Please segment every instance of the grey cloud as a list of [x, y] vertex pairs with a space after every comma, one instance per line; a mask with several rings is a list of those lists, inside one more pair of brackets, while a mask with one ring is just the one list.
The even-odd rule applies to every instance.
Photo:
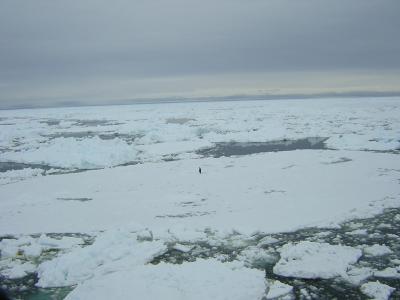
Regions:
[[397, 37], [400, 26], [400, 2], [396, 0], [338, 0], [334, 1], [300, 0], [246, 0], [196, 1], [191, 0], [151, 1], [138, 0], [132, 1], [75, 1], [38, 0], [34, 1], [4, 0], [0, 4], [0, 99], [18, 97], [18, 86], [24, 90], [40, 89], [46, 97], [46, 86], [72, 84], [77, 81], [115, 79], [138, 79], [160, 77], [235, 73], [287, 71], [364, 70], [368, 72], [400, 69], [400, 41]]

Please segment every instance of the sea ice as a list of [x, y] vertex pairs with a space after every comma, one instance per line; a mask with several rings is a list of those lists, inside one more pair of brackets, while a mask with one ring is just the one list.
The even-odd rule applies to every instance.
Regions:
[[371, 256], [380, 256], [392, 253], [393, 252], [390, 248], [385, 245], [374, 244], [374, 245], [367, 247], [366, 246], [363, 250], [366, 255]]
[[50, 261], [46, 261], [38, 266], [38, 274], [39, 280], [36, 286], [43, 287], [68, 286], [79, 283], [96, 276], [131, 268], [148, 263], [156, 256], [161, 254], [168, 249], [163, 242], [157, 241], [150, 242], [146, 241], [139, 242], [135, 233], [119, 230], [110, 230], [98, 236], [93, 244], [82, 248], [75, 248], [70, 252], [58, 256]]
[[181, 252], [186, 253], [190, 251], [192, 248], [193, 250], [193, 245], [192, 247], [180, 244], [175, 244], [173, 248], [176, 250], [180, 251]]
[[265, 296], [266, 282], [263, 271], [253, 269], [232, 267], [230, 263], [222, 263], [214, 259], [205, 260], [199, 259], [194, 262], [187, 262], [177, 265], [162, 263], [155, 265], [147, 265], [95, 277], [81, 284], [67, 296], [65, 300], [92, 299], [126, 299], [135, 298], [144, 300], [163, 299], [167, 300], [184, 299], [198, 300], [209, 299], [221, 300], [225, 299], [236, 300], [261, 299]]
[[378, 281], [374, 282], [370, 282], [366, 283], [361, 286], [361, 291], [367, 296], [377, 300], [387, 300], [393, 292], [395, 289], [385, 284], [383, 284]]
[[54, 249], [70, 249], [73, 247], [84, 243], [83, 239], [74, 237], [65, 236], [60, 239], [53, 238], [43, 234], [38, 238], [33, 238], [30, 236], [22, 236], [18, 238], [3, 239], [0, 243], [0, 249], [2, 257], [14, 257], [18, 254], [34, 257], [40, 256], [43, 250]]
[[273, 271], [275, 274], [287, 277], [312, 278], [321, 278], [325, 279], [332, 278], [339, 276], [346, 277], [346, 271], [350, 264], [356, 263], [362, 254], [361, 250], [353, 248], [348, 246], [332, 245], [325, 243], [320, 243], [304, 241], [294, 245], [291, 243], [285, 245], [279, 250], [281, 258], [275, 266], [274, 265]]
[[375, 277], [388, 278], [400, 278], [400, 270], [399, 270], [395, 268], [388, 267], [383, 270], [378, 271], [374, 271], [374, 275]]
[[259, 241], [258, 245], [261, 246], [265, 246], [274, 244], [278, 242], [279, 242], [279, 240], [271, 236], [267, 236], [263, 238]]
[[[40, 177], [7, 185], [0, 186], [0, 209], [3, 213], [0, 223], [0, 233], [89, 232], [119, 227], [134, 220], [151, 229], [155, 237], [161, 230], [170, 230], [170, 235], [181, 241], [206, 237], [205, 227], [221, 231], [235, 231], [248, 235], [256, 231], [267, 233], [272, 233], [295, 230], [305, 225], [332, 226], [349, 219], [375, 215], [385, 208], [398, 206], [398, 181], [391, 177], [371, 176], [379, 166], [397, 166], [392, 154], [352, 153], [345, 155], [357, 158], [352, 166], [344, 165], [340, 168], [319, 164], [315, 157], [325, 157], [328, 151], [319, 152], [304, 150], [260, 154], [235, 158], [235, 167], [223, 168], [232, 158], [189, 159], [170, 162], [150, 163], [72, 174]], [[266, 184], [287, 191], [284, 195], [264, 195]], [[298, 161], [298, 168], [288, 171], [281, 167], [294, 160]], [[59, 198], [82, 198], [92, 198], [92, 201], [58, 201]], [[196, 172], [200, 163], [208, 171], [201, 175]], [[154, 178], [163, 178], [157, 184], [158, 189], [154, 188]], [[337, 189], [332, 183], [333, 179], [342, 189]], [[235, 244], [243, 243], [241, 235], [239, 237]], [[246, 218], [246, 223], [237, 221]]]
[[354, 285], [359, 285], [364, 281], [366, 280], [374, 274], [372, 269], [367, 267], [350, 267], [347, 271], [347, 276], [343, 276], [343, 279]]
[[400, 214], [396, 214], [393, 219], [394, 221], [399, 222], [400, 222]]
[[31, 177], [42, 176], [43, 172], [43, 170], [41, 169], [35, 168], [23, 168], [25, 169], [17, 170], [11, 170], [4, 172], [0, 172], [0, 185], [2, 185], [12, 183], [19, 181], [24, 180]]
[[87, 169], [109, 167], [136, 160], [137, 151], [130, 145], [118, 138], [110, 140], [103, 140], [96, 136], [96, 137], [81, 139], [60, 137], [50, 141], [46, 144], [42, 145], [36, 149], [29, 149], [25, 151], [2, 153], [3, 160], [30, 163], [35, 163], [66, 168], [74, 168]]
[[293, 287], [287, 284], [281, 282], [277, 280], [276, 280], [269, 286], [268, 295], [267, 293], [266, 299], [275, 299], [279, 297], [283, 297], [283, 296], [287, 295], [292, 292], [293, 288]]
[[22, 263], [19, 261], [11, 261], [13, 262], [8, 265], [8, 268], [1, 270], [0, 273], [3, 276], [10, 279], [14, 279], [21, 278], [25, 276], [29, 273], [35, 272], [36, 268], [37, 267], [33, 264], [29, 262]]
[[393, 264], [400, 265], [400, 259], [392, 259], [391, 261]]
[[263, 268], [268, 264], [273, 263], [277, 261], [277, 256], [272, 253], [262, 248], [260, 248], [256, 246], [250, 246], [241, 252], [238, 258], [239, 260], [244, 262], [246, 266], [251, 267], [256, 267]]
[[368, 235], [368, 231], [365, 229], [359, 229], [349, 232], [347, 232], [347, 234], [352, 235]]

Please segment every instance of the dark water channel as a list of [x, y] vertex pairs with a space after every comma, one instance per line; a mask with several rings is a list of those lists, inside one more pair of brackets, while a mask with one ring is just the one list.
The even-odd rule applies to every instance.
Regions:
[[214, 147], [206, 148], [197, 151], [196, 153], [205, 157], [214, 157], [216, 158], [225, 156], [226, 157], [233, 156], [248, 155], [257, 153], [270, 152], [287, 151], [311, 149], [317, 150], [319, 149], [324, 150], [328, 149], [325, 144], [325, 141], [329, 138], [323, 137], [309, 137], [307, 138], [292, 140], [282, 140], [263, 142], [230, 142], [216, 143]]
[[46, 137], [50, 139], [63, 138], [74, 138], [79, 139], [92, 138], [97, 136], [98, 137], [103, 140], [111, 140], [117, 138], [119, 138], [123, 140], [128, 144], [132, 144], [136, 139], [143, 137], [143, 134], [129, 134], [114, 132], [104, 132], [84, 131], [80, 131], [78, 132], [61, 132], [52, 134], [44, 135], [42, 136]]
[[14, 162], [0, 162], [0, 172], [5, 172], [13, 170], [21, 170], [27, 168], [37, 169], [41, 169], [45, 171], [52, 169], [52, 167], [47, 165], [39, 164], [24, 163]]

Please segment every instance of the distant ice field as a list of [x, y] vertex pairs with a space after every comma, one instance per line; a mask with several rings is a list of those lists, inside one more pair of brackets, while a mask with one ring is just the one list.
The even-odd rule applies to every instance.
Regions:
[[[152, 104], [119, 106], [9, 110], [0, 111], [0, 184], [14, 181], [39, 173], [43, 175], [80, 170], [93, 169], [144, 162], [199, 157], [202, 149], [210, 149], [222, 143], [259, 143], [277, 141], [295, 140], [313, 137], [325, 138], [324, 143], [327, 148], [345, 150], [399, 151], [400, 146], [400, 98], [363, 98], [361, 99], [331, 99], [260, 101]], [[5, 172], [19, 170], [18, 174]]]

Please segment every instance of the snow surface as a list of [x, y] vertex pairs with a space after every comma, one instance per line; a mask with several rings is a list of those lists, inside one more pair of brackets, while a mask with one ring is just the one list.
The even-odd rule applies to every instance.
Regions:
[[361, 291], [367, 296], [377, 300], [387, 300], [393, 292], [395, 289], [385, 284], [383, 284], [378, 281], [374, 282], [370, 282], [366, 283], [361, 286]]
[[361, 250], [348, 246], [332, 245], [325, 243], [320, 243], [304, 241], [294, 245], [290, 243], [286, 244], [279, 250], [281, 258], [277, 264], [273, 267], [273, 272], [278, 275], [288, 277], [311, 278], [322, 278], [326, 279], [341, 276], [346, 278], [346, 272], [350, 265], [356, 263], [362, 254]]
[[263, 271], [241, 267], [232, 263], [222, 263], [213, 259], [205, 260], [199, 259], [193, 262], [176, 265], [162, 263], [155, 265], [147, 265], [125, 270], [117, 273], [105, 274], [87, 281], [79, 286], [67, 296], [66, 300], [91, 299], [129, 299], [133, 297], [144, 300], [149, 299], [183, 300], [190, 299], [194, 300], [213, 299], [218, 300], [227, 299], [234, 300], [263, 299], [267, 286]]
[[43, 174], [43, 169], [25, 168], [24, 169], [18, 170], [11, 170], [4, 172], [0, 172], [0, 185], [2, 185], [12, 183], [26, 179], [26, 178], [40, 176]]
[[[151, 163], [71, 174], [39, 177], [0, 187], [0, 209], [3, 213], [0, 222], [0, 233], [5, 234], [53, 232], [86, 232], [118, 228], [133, 221], [155, 231], [161, 228], [187, 227], [189, 232], [208, 227], [219, 230], [233, 230], [249, 234], [255, 231], [269, 233], [288, 231], [309, 225], [336, 226], [341, 222], [352, 218], [370, 216], [382, 212], [383, 208], [400, 206], [397, 176], [382, 176], [382, 169], [400, 168], [400, 161], [392, 154], [356, 152], [302, 150], [259, 154], [234, 158], [223, 158], [185, 159], [179, 161]], [[329, 165], [320, 163], [328, 157], [344, 156], [354, 159], [350, 163]], [[285, 193], [264, 193], [271, 189], [284, 190]], [[201, 175], [196, 171], [200, 164], [204, 171]], [[289, 169], [284, 167], [293, 164], [297, 166]], [[83, 198], [91, 201], [78, 201]]]

